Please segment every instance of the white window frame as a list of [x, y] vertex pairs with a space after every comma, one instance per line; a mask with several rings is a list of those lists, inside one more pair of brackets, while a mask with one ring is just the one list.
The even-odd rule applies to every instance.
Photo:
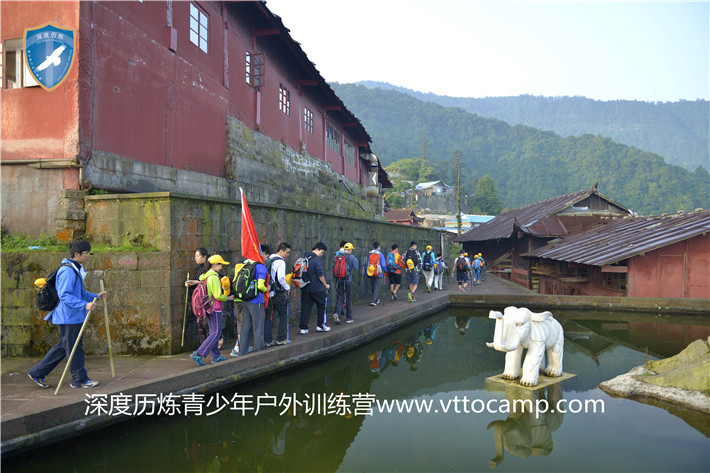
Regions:
[[314, 115], [312, 111], [306, 107], [304, 107], [304, 130], [312, 134], [313, 134], [314, 119]]
[[205, 53], [208, 53], [208, 36], [209, 16], [199, 7], [195, 3], [190, 3], [190, 41]]
[[279, 108], [286, 116], [290, 116], [290, 92], [283, 84], [279, 84]]
[[[0, 64], [2, 72], [2, 89], [15, 89], [39, 86], [39, 83], [35, 80], [26, 64], [22, 39], [12, 39], [4, 41], [4, 44], [0, 44], [0, 56], [2, 63]], [[8, 72], [5, 67], [13, 64], [14, 73], [12, 82], [9, 82]]]
[[326, 129], [326, 136], [328, 147], [340, 154], [340, 132], [329, 122], [327, 122]]

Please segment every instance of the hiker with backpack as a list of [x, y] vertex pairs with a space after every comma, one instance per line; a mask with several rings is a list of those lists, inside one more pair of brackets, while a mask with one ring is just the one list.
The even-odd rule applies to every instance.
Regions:
[[481, 271], [482, 266], [480, 257], [477, 253], [474, 258], [472, 265], [473, 285], [480, 285]]
[[458, 284], [458, 288], [459, 292], [465, 292], [466, 287], [468, 283], [468, 276], [470, 268], [469, 264], [465, 255], [464, 249], [459, 252], [459, 255], [454, 262], [454, 269], [452, 273], [452, 279], [455, 273]]
[[[270, 255], [270, 271], [271, 290], [269, 304], [267, 311], [267, 327], [265, 337], [266, 346], [279, 345], [284, 345], [288, 343], [287, 321], [288, 315], [288, 301], [290, 286], [286, 279], [286, 260], [290, 254], [291, 248], [288, 243], [282, 242], [278, 246], [275, 254]], [[272, 333], [273, 329], [273, 325], [276, 325], [277, 331], [276, 341], [274, 343]]]
[[417, 241], [412, 241], [409, 248], [404, 255], [404, 263], [406, 270], [408, 287], [409, 289], [408, 296], [409, 302], [416, 302], [415, 294], [419, 281], [419, 272], [421, 268], [422, 261], [421, 256], [417, 249]]
[[[220, 353], [218, 347], [222, 329], [222, 316], [223, 302], [235, 299], [234, 294], [227, 295], [223, 293], [223, 287], [219, 273], [225, 265], [229, 264], [219, 255], [214, 255], [208, 258], [210, 269], [199, 277], [200, 283], [193, 293], [193, 310], [199, 318], [206, 317], [209, 328], [209, 335], [196, 351], [189, 356], [199, 366], [204, 366], [203, 358], [210, 354], [212, 355], [212, 364], [227, 360]], [[205, 302], [204, 293], [207, 299]]]
[[[234, 281], [235, 291], [235, 298], [242, 301], [242, 315], [243, 319], [238, 341], [233, 351], [239, 347], [239, 357], [249, 354], [250, 345], [253, 335], [253, 352], [265, 350], [264, 326], [265, 322], [265, 298], [264, 294], [272, 289], [267, 283], [267, 270], [266, 265], [249, 259], [245, 259], [243, 266], [235, 271]], [[260, 250], [264, 259], [268, 258], [270, 252], [268, 246], [261, 244]]]
[[391, 252], [388, 254], [386, 266], [390, 287], [391, 299], [395, 302], [397, 299], [397, 291], [401, 285], [401, 273], [402, 267], [401, 256], [398, 250], [398, 246], [396, 243], [391, 246]]
[[96, 307], [95, 299], [103, 299], [108, 294], [104, 291], [95, 294], [85, 290], [84, 281], [87, 273], [84, 265], [90, 260], [91, 246], [86, 240], [76, 240], [69, 244], [69, 257], [62, 260], [61, 266], [47, 278], [46, 286], [54, 285], [46, 288], [52, 296], [52, 304], [56, 304], [44, 319], [57, 326], [60, 341], [50, 349], [40, 362], [29, 370], [28, 375], [33, 382], [43, 388], [51, 387], [45, 380], [46, 376], [60, 363], [65, 356], [69, 356], [76, 343], [76, 349], [69, 368], [72, 375], [71, 388], [90, 388], [99, 385], [98, 381], [91, 380], [86, 373], [82, 340], [76, 341], [89, 311]]
[[299, 283], [301, 290], [301, 295], [300, 334], [304, 335], [309, 333], [308, 326], [313, 305], [316, 305], [317, 315], [317, 325], [316, 330], [319, 332], [327, 332], [331, 330], [326, 324], [325, 318], [326, 312], [326, 291], [330, 289], [330, 285], [326, 282], [323, 267], [322, 258], [327, 250], [325, 243], [319, 242], [314, 245], [311, 251], [305, 253], [303, 258], [299, 258], [294, 267], [294, 281], [297, 281], [297, 272], [301, 272], [301, 278]]
[[381, 252], [379, 242], [373, 242], [373, 250], [371, 250], [368, 256], [368, 260], [367, 273], [369, 280], [372, 296], [370, 305], [374, 307], [380, 302], [379, 295], [380, 289], [386, 269], [386, 264], [384, 256]]
[[443, 258], [442, 253], [438, 253], [436, 260], [435, 273], [434, 288], [437, 290], [443, 290], [443, 277], [446, 271], [447, 267]]
[[352, 273], [358, 271], [359, 264], [357, 259], [353, 254], [354, 247], [352, 243], [345, 242], [341, 250], [336, 253], [333, 272], [335, 282], [336, 294], [336, 298], [335, 311], [333, 315], [333, 319], [336, 324], [340, 326], [340, 316], [344, 314], [346, 317], [346, 323], [353, 323], [352, 311], [353, 283]]
[[[208, 252], [205, 248], [200, 247], [196, 249], [194, 256], [196, 266], [194, 270], [192, 279], [186, 281], [185, 285], [188, 289], [188, 299], [190, 301], [195, 288], [200, 282], [199, 278], [209, 269], [207, 261], [210, 256]], [[206, 317], [196, 318], [196, 324], [199, 344], [201, 345], [207, 337], [209, 333], [209, 329]]]
[[427, 292], [431, 292], [431, 289], [434, 279], [436, 263], [436, 257], [433, 251], [431, 245], [427, 245], [426, 250], [422, 255], [422, 271], [424, 276], [427, 288]]

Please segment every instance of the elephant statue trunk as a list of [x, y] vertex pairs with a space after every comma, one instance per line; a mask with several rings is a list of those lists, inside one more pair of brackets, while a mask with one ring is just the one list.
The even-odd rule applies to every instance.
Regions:
[[505, 352], [509, 352], [514, 350], [516, 348], [508, 349], [504, 344], [504, 334], [503, 313], [496, 311], [490, 311], [489, 318], [496, 320], [495, 331], [494, 330], [493, 342], [487, 342], [486, 345], [491, 348], [493, 348], [498, 351]]

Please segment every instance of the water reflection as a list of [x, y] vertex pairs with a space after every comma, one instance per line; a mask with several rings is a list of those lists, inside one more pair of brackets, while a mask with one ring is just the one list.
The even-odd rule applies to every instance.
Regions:
[[552, 432], [556, 431], [562, 425], [564, 414], [553, 409], [547, 412], [536, 411], [536, 406], [543, 405], [539, 402], [545, 400], [548, 406], [553, 406], [562, 399], [562, 388], [560, 383], [541, 389], [532, 391], [508, 385], [504, 387], [505, 397], [512, 409], [507, 419], [494, 421], [487, 425], [487, 429], [493, 429], [496, 451], [496, 457], [490, 460], [490, 468], [495, 468], [502, 463], [504, 456], [504, 450], [521, 458], [526, 458], [532, 455], [543, 456], [549, 455], [553, 450]]
[[[230, 400], [234, 395], [269, 396], [300, 401], [288, 409], [284, 404], [243, 414], [226, 409], [213, 415], [143, 418], [2, 462], [3, 471], [108, 471], [165, 472], [322, 471], [488, 471], [492, 467], [510, 471], [577, 471], [582, 464], [588, 470], [708, 470], [707, 437], [660, 409], [626, 400], [613, 400], [596, 388], [597, 384], [644, 362], [646, 346], [658, 348], [638, 334], [654, 332], [632, 329], [632, 323], [655, 323], [653, 317], [629, 320], [608, 316], [605, 324], [629, 323], [629, 331], [619, 325], [601, 325], [598, 318], [554, 313], [566, 329], [565, 371], [578, 374], [557, 386], [530, 392], [514, 388], [491, 390], [485, 378], [502, 373], [505, 354], [487, 348], [495, 324], [487, 316], [488, 310], [453, 310], [412, 325], [353, 351], [300, 369], [292, 369], [240, 387], [218, 393]], [[316, 400], [325, 394], [328, 396], [353, 396], [362, 393], [379, 399], [449, 402], [454, 396], [488, 400], [529, 399], [562, 400], [562, 388], [569, 399], [606, 399], [608, 412], [601, 416], [548, 414], [535, 418], [534, 413], [523, 409], [508, 413], [455, 414], [375, 414], [371, 416], [339, 411], [326, 401], [319, 414]], [[679, 333], [696, 333], [692, 328], [675, 329]], [[665, 450], [667, 443], [674, 446], [673, 456]], [[677, 457], [684, 459], [682, 467], [677, 464]]]

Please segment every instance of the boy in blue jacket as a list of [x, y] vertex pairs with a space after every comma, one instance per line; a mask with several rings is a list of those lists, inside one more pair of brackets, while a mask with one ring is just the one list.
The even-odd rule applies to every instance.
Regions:
[[[63, 358], [71, 353], [88, 312], [96, 307], [95, 299], [102, 299], [107, 296], [105, 291], [97, 294], [86, 291], [84, 287], [84, 279], [87, 273], [83, 265], [87, 263], [91, 254], [91, 246], [86, 240], [76, 240], [69, 245], [69, 258], [65, 258], [56, 275], [55, 284], [59, 300], [58, 305], [43, 319], [53, 323], [58, 329], [60, 340], [58, 344], [52, 347], [42, 360], [28, 372], [28, 376], [40, 387], [45, 388], [51, 387], [45, 380], [46, 376], [61, 362]], [[84, 366], [84, 361], [83, 341], [80, 340], [69, 368], [72, 375], [72, 380], [70, 384], [71, 388], [87, 388], [96, 386], [100, 383], [89, 378]]]

